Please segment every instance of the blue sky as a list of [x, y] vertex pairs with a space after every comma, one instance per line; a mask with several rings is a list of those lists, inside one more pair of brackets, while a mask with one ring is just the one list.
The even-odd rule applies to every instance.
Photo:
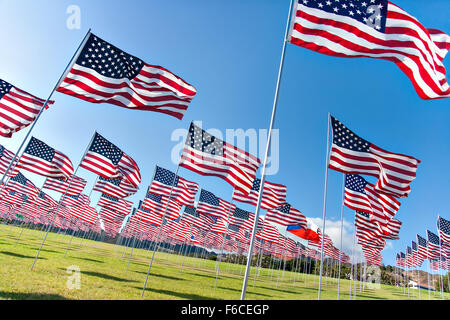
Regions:
[[[106, 104], [96, 105], [58, 93], [54, 94], [55, 105], [43, 114], [32, 134], [70, 157], [76, 167], [95, 129], [139, 162], [143, 180], [139, 192], [129, 199], [136, 202], [143, 198], [156, 164], [175, 171], [176, 165], [171, 160], [171, 151], [181, 140], [171, 141], [171, 134], [178, 129], [187, 129], [191, 120], [202, 121], [204, 129], [215, 128], [225, 133], [226, 129], [266, 129], [269, 123], [289, 2], [263, 0], [229, 1], [203, 0], [181, 1], [118, 1], [0, 1], [0, 33], [4, 44], [0, 53], [0, 78], [42, 98], [47, 97], [79, 43], [88, 29], [105, 40], [149, 63], [164, 66], [197, 88], [198, 92], [182, 121], [163, 114], [129, 110]], [[424, 101], [417, 96], [409, 80], [393, 63], [372, 59], [346, 59], [330, 57], [288, 44], [275, 129], [279, 129], [279, 171], [267, 180], [288, 185], [288, 202], [321, 225], [326, 150], [327, 116], [329, 112], [362, 137], [389, 151], [411, 155], [422, 160], [409, 197], [401, 200], [402, 205], [397, 217], [403, 222], [399, 241], [392, 241], [383, 252], [385, 264], [394, 264], [396, 252], [404, 250], [417, 233], [424, 235], [427, 228], [435, 232], [438, 213], [450, 219], [449, 186], [450, 174], [446, 169], [450, 156], [448, 119], [450, 115], [449, 100]], [[450, 32], [450, 2], [442, 0], [425, 1], [397, 0], [396, 4], [415, 16], [427, 27]], [[327, 218], [333, 226], [340, 218], [342, 174], [329, 171]], [[211, 177], [203, 177], [181, 168], [179, 174], [227, 200], [231, 198], [232, 188], [224, 181]], [[66, 27], [68, 5], [77, 5], [81, 10], [81, 29], [72, 31]], [[26, 133], [26, 129], [14, 135], [12, 139], [0, 138], [0, 143], [15, 152]], [[89, 181], [86, 192], [91, 190], [96, 175], [81, 168], [78, 174]], [[44, 178], [24, 172], [38, 187], [42, 186]], [[350, 234], [353, 212], [346, 208], [344, 214]], [[100, 195], [94, 191], [92, 197], [94, 204]], [[237, 204], [244, 209], [254, 210], [251, 206]]]

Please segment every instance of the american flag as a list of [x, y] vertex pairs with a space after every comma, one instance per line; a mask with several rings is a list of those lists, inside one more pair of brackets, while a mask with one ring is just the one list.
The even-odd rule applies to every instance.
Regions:
[[9, 190], [13, 190], [19, 193], [25, 194], [30, 196], [32, 197], [36, 197], [39, 193], [40, 190], [28, 179], [21, 173], [19, 172], [18, 174], [11, 178], [5, 188]]
[[[286, 186], [265, 181], [261, 201], [261, 209], [273, 209], [281, 207], [286, 201], [287, 186]], [[261, 179], [255, 177], [250, 193], [247, 195], [238, 190], [235, 191], [232, 198], [233, 200], [250, 204], [257, 206], [258, 195], [260, 191]]]
[[85, 206], [90, 204], [90, 199], [88, 195], [84, 194], [80, 194], [76, 196], [71, 196], [66, 194], [62, 196], [60, 201], [62, 205], [71, 207], [72, 206]]
[[345, 174], [345, 197], [344, 201], [345, 205], [354, 210], [369, 213], [371, 220], [380, 224], [381, 225], [386, 225], [390, 219], [392, 219], [399, 209], [401, 204], [393, 197], [377, 192], [372, 184], [369, 183], [359, 175]]
[[92, 207], [88, 205], [84, 206], [71, 207], [69, 210], [69, 213], [76, 218], [93, 225], [95, 225], [98, 220], [98, 213], [95, 208]]
[[197, 207], [197, 212], [204, 214], [210, 215], [216, 217], [221, 217], [227, 219], [229, 215], [233, 212], [236, 207], [235, 205], [228, 202], [214, 195], [213, 193], [203, 189], [201, 189], [199, 201]]
[[427, 249], [428, 245], [428, 241], [424, 238], [417, 234], [417, 235], [418, 255], [422, 258], [420, 259], [426, 259], [428, 256], [428, 251]]
[[[4, 147], [4, 146], [0, 145], [0, 174], [4, 175], [6, 171], [11, 163], [15, 155], [15, 154]], [[18, 169], [17, 166], [13, 164], [11, 167], [12, 171], [10, 169], [7, 176], [10, 177], [14, 176], [18, 173]], [[17, 158], [15, 161], [16, 165], [17, 164]]]
[[140, 59], [125, 52], [91, 33], [73, 67], [58, 88], [57, 91], [94, 103], [108, 103], [130, 109], [160, 112], [182, 119], [191, 101], [196, 93], [196, 89], [182, 79], [161, 66], [149, 65]]
[[58, 178], [66, 180], [74, 173], [73, 165], [69, 158], [62, 153], [49, 146], [42, 141], [34, 137], [32, 137], [29, 142], [20, 159], [17, 167], [34, 173], [40, 175], [52, 178], [58, 179]]
[[229, 224], [230, 224], [246, 229], [252, 229], [253, 227], [255, 214], [242, 209], [236, 207], [233, 213], [230, 217], [229, 220]]
[[174, 201], [167, 196], [151, 194], [148, 194], [142, 203], [142, 208], [149, 210], [153, 213], [161, 215], [165, 215], [165, 218], [174, 220], [179, 218], [180, 212], [182, 205], [175, 201]]
[[439, 259], [440, 255], [440, 250], [441, 242], [438, 235], [428, 230], [427, 229], [428, 249], [428, 258], [431, 259]]
[[135, 218], [159, 227], [162, 223], [162, 216], [151, 211], [143, 208], [139, 208], [136, 212]]
[[132, 208], [133, 204], [133, 202], [118, 198], [106, 194], [102, 194], [97, 204], [98, 206], [103, 207], [114, 210], [118, 212], [120, 212], [125, 215], [129, 214]]
[[[36, 97], [20, 89], [5, 81], [0, 79], [0, 135], [4, 137], [11, 137], [13, 133], [25, 128], [33, 122], [44, 105], [45, 100]], [[45, 107], [46, 109], [55, 102], [50, 100]]]
[[128, 182], [123, 177], [119, 178], [111, 179], [107, 179], [99, 176], [99, 178], [94, 186], [93, 190], [115, 197], [120, 198], [125, 198], [134, 194], [138, 191], [138, 188]]
[[156, 170], [154, 178], [150, 187], [148, 191], [149, 193], [165, 195], [171, 195], [171, 199], [179, 202], [180, 204], [188, 206], [193, 206], [195, 201], [195, 197], [198, 190], [198, 184], [194, 182], [189, 181], [177, 175], [171, 171], [158, 166], [156, 166]]
[[272, 243], [277, 243], [279, 239], [279, 232], [277, 228], [266, 221], [264, 221], [263, 227], [261, 232], [257, 234], [256, 233], [256, 238], [265, 241]]
[[377, 224], [373, 223], [370, 219], [370, 217], [368, 213], [356, 211], [355, 214], [355, 226], [359, 229], [365, 230], [373, 232], [379, 236], [381, 236], [382, 232]]
[[47, 177], [44, 183], [43, 188], [59, 192], [60, 193], [66, 193], [72, 196], [77, 196], [83, 191], [87, 181], [80, 177], [73, 175], [67, 180], [62, 179], [64, 178], [58, 178], [56, 179]]
[[450, 44], [450, 37], [441, 31], [433, 29], [426, 29], [417, 19], [387, 0], [345, 1], [318, 1], [298, 0], [295, 16], [292, 20], [289, 41], [294, 44], [321, 53], [333, 56], [350, 58], [363, 57], [382, 59], [394, 62], [409, 78], [421, 99], [445, 98], [450, 96], [450, 91], [446, 78], [445, 68], [442, 62], [448, 51]]
[[141, 181], [141, 177], [139, 168], [136, 162], [119, 148], [113, 144], [96, 132], [92, 142], [87, 152], [80, 165], [80, 167], [95, 173], [104, 178], [110, 179], [115, 178], [123, 178], [137, 188]]
[[226, 234], [228, 230], [227, 227], [227, 223], [226, 219], [222, 218], [219, 217], [219, 218], [214, 217], [213, 220], [215, 221], [210, 230], [210, 232], [216, 233], [219, 234]]
[[306, 228], [307, 224], [306, 217], [298, 210], [293, 207], [290, 204], [286, 203], [283, 206], [277, 209], [272, 209], [267, 211], [265, 221], [279, 224], [285, 226], [294, 225], [298, 225], [302, 226]]
[[392, 219], [388, 221], [387, 225], [383, 226], [381, 226], [381, 229], [383, 233], [381, 236], [385, 239], [398, 240], [399, 238], [399, 234], [402, 224], [402, 222], [397, 219], [393, 218]]
[[418, 165], [421, 161], [406, 155], [392, 153], [382, 149], [363, 139], [356, 135], [339, 121], [331, 116], [331, 120], [333, 131], [333, 139], [329, 162], [329, 167], [334, 170], [342, 172], [346, 174], [365, 174], [379, 178], [374, 187], [375, 190], [397, 197], [407, 197], [411, 190], [409, 185], [415, 178]]
[[42, 191], [40, 191], [37, 197], [34, 199], [36, 206], [40, 207], [44, 207], [53, 208], [57, 206], [57, 202], [49, 195], [45, 193]]
[[2, 199], [1, 201], [13, 204], [19, 203], [24, 200], [23, 199], [22, 196], [23, 194], [13, 190], [9, 190]]
[[450, 244], [450, 221], [447, 220], [439, 216], [438, 219], [437, 223], [437, 227], [439, 232], [439, 235], [443, 243]]
[[185, 144], [181, 156], [180, 165], [199, 174], [207, 176], [215, 176], [223, 179], [244, 194], [249, 194], [252, 188], [255, 177], [260, 164], [259, 159], [240, 149], [223, 141], [201, 129], [201, 128], [191, 123]]

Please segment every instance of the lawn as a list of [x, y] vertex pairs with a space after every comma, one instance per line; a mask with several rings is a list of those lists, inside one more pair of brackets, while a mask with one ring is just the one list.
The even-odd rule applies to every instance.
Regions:
[[[141, 249], [135, 249], [127, 272], [131, 248], [104, 243], [74, 238], [65, 258], [64, 255], [70, 239], [68, 235], [50, 233], [33, 271], [30, 269], [44, 234], [36, 230], [0, 225], [0, 299], [82, 299], [95, 300], [140, 299], [152, 252]], [[216, 261], [186, 257], [181, 271], [183, 257], [175, 254], [158, 253], [152, 267], [144, 299], [159, 300], [186, 299], [195, 300], [216, 299], [239, 300], [245, 267], [222, 262], [216, 290], [214, 290], [216, 273], [215, 269]], [[256, 282], [254, 278], [256, 268], [252, 268], [248, 284], [246, 299], [253, 300], [316, 300], [319, 276], [274, 270], [262, 269]], [[356, 299], [373, 300], [387, 299], [394, 300], [419, 298], [419, 291], [410, 289], [410, 295], [399, 288], [382, 285], [380, 289], [372, 289], [362, 286], [358, 281]], [[322, 299], [336, 300], [337, 296], [337, 279], [324, 278], [323, 282]], [[341, 280], [340, 299], [349, 300], [350, 280]], [[74, 278], [71, 268], [80, 270], [79, 288], [73, 286]], [[420, 299], [428, 299], [428, 291], [421, 290]], [[431, 299], [440, 299], [439, 294], [431, 292]], [[450, 299], [448, 293], [445, 299]]]

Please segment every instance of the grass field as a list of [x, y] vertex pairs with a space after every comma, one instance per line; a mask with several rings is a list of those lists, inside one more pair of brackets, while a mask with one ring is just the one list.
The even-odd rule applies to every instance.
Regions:
[[[135, 249], [128, 271], [127, 267], [131, 249], [104, 243], [74, 238], [66, 257], [64, 255], [70, 236], [50, 233], [32, 273], [30, 269], [44, 234], [34, 230], [0, 225], [0, 299], [72, 299], [95, 300], [140, 299], [151, 255], [147, 250]], [[183, 257], [174, 254], [158, 253], [150, 275], [144, 299], [184, 299], [195, 300], [216, 299], [239, 300], [245, 267], [222, 262], [216, 291], [214, 291], [216, 261], [186, 257], [181, 271], [180, 267]], [[262, 268], [258, 280], [254, 284], [254, 272], [250, 274], [246, 299], [253, 300], [317, 300], [318, 276], [280, 272]], [[357, 300], [380, 300], [419, 299], [419, 291], [410, 289], [410, 296], [401, 289], [390, 286], [381, 285], [381, 289], [372, 289], [366, 288], [360, 292], [360, 284], [357, 282]], [[322, 299], [337, 299], [337, 279], [323, 279]], [[81, 272], [80, 289], [69, 289], [67, 284], [72, 275], [66, 270], [75, 265]], [[340, 299], [349, 300], [350, 280], [341, 280]], [[428, 299], [428, 291], [421, 290], [420, 294], [422, 299]], [[436, 300], [440, 299], [438, 293], [431, 292], [431, 299]], [[16, 241], [23, 229], [20, 241]], [[450, 299], [448, 293], [445, 298]]]

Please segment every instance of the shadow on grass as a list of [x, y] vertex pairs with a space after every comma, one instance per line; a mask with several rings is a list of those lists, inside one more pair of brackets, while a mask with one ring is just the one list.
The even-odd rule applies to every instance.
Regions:
[[73, 257], [67, 256], [67, 258], [77, 259], [82, 260], [98, 263], [104, 263], [104, 261], [102, 261], [94, 259], [89, 258], [77, 257]]
[[125, 279], [113, 276], [107, 274], [90, 271], [82, 271], [82, 275], [86, 275], [96, 277], [119, 282], [137, 282], [134, 280]]
[[[28, 256], [15, 253], [11, 252], [4, 251], [0, 251], [0, 255], [1, 254], [7, 255], [15, 257], [22, 258], [34, 259], [36, 257], [34, 256]], [[46, 258], [41, 257], [37, 258], [41, 260], [46, 260]]]
[[[147, 288], [146, 291], [147, 293], [153, 292], [172, 296], [180, 298], [182, 298], [190, 300], [220, 300], [220, 298], [214, 298], [193, 294], [177, 292], [167, 290], [163, 290], [151, 288]], [[135, 288], [140, 290], [141, 291], [142, 291], [143, 287], [135, 287]]]
[[[293, 294], [301, 294], [301, 292], [297, 291], [287, 290], [274, 287], [269, 288], [271, 287], [257, 286], [259, 285], [255, 286], [255, 287], [268, 290], [281, 292]], [[317, 289], [313, 288], [300, 288], [298, 289], [304, 290], [308, 290], [317, 291]]]
[[[237, 289], [222, 287], [218, 286], [217, 288], [219, 289], [219, 288], [221, 289], [237, 292], [241, 293], [242, 290], [241, 289]], [[265, 294], [249, 291], [247, 291], [247, 294], [249, 294], [261, 296], [271, 297], [273, 296]]]
[[373, 300], [371, 299], [380, 300], [388, 300], [388, 299], [381, 297], [372, 296], [362, 295], [358, 295], [357, 293], [357, 298], [369, 298], [366, 300]]
[[60, 295], [55, 294], [51, 294], [29, 293], [24, 293], [6, 292], [0, 291], [0, 298], [6, 299], [17, 300], [68, 300], [67, 298]]
[[[170, 280], [177, 280], [185, 281], [186, 279], [175, 277], [159, 274], [150, 273], [149, 278], [154, 276]], [[132, 272], [142, 274], [147, 275], [147, 272], [139, 271], [133, 271], [132, 269]]]

